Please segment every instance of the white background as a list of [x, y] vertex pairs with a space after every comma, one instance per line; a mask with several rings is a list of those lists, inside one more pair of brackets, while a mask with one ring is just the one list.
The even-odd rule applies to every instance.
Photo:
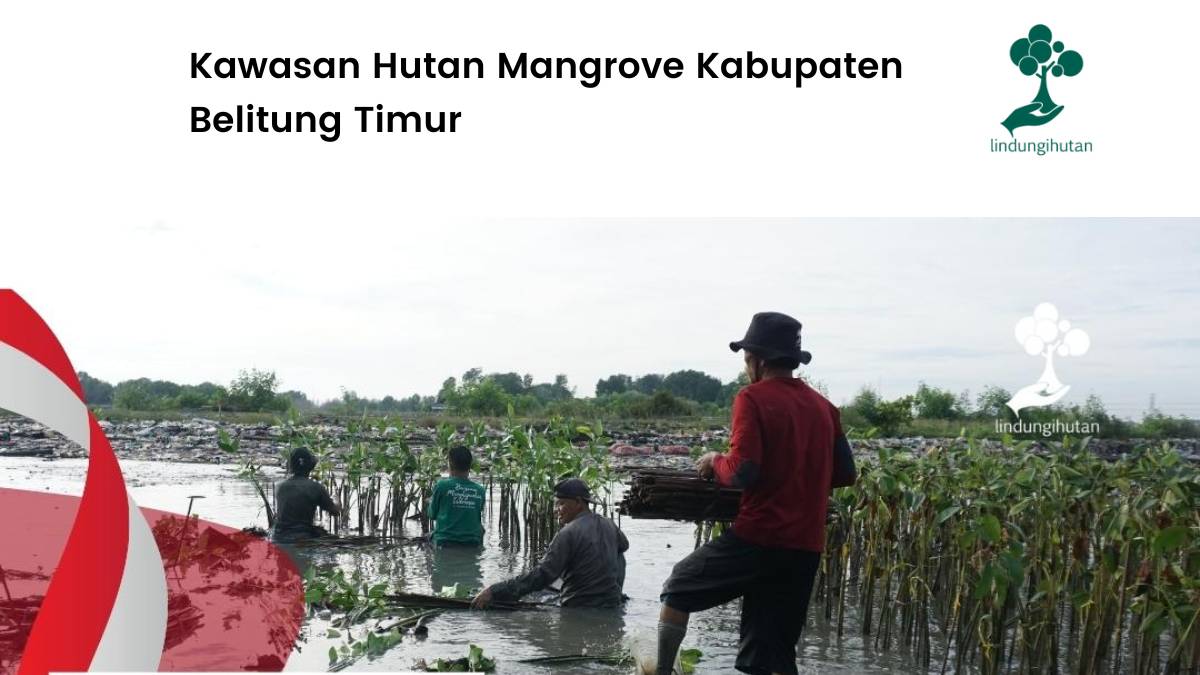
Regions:
[[[289, 236], [349, 225], [375, 231], [433, 214], [501, 216], [1190, 215], [1195, 213], [1196, 104], [1194, 32], [1200, 10], [1192, 3], [1014, 3], [910, 2], [802, 3], [206, 3], [7, 3], [3, 12], [3, 225], [7, 229], [103, 227], [162, 219], [200, 223], [215, 233], [267, 231]], [[341, 109], [377, 103], [400, 110], [462, 110], [461, 131], [452, 135], [349, 135], [330, 145], [311, 135], [188, 134], [190, 105], [229, 109], [240, 102], [282, 109]], [[484, 80], [190, 80], [191, 51], [233, 56], [356, 56], [367, 67], [374, 51], [482, 57], [490, 76]], [[1036, 23], [1045, 23], [1086, 61], [1080, 76], [1052, 80], [1052, 96], [1066, 108], [1053, 123], [1018, 135], [1093, 140], [1093, 154], [1047, 157], [992, 155], [987, 139], [1008, 136], [998, 122], [1036, 93], [1036, 78], [1021, 76], [1008, 59], [1008, 46]], [[811, 80], [799, 91], [785, 80], [700, 81], [693, 78], [696, 51], [739, 55], [749, 48], [764, 56], [893, 56], [903, 59], [903, 80]], [[680, 56], [688, 69], [684, 80], [609, 81], [590, 91], [568, 80], [498, 80], [495, 53], [502, 51], [550, 56]]]

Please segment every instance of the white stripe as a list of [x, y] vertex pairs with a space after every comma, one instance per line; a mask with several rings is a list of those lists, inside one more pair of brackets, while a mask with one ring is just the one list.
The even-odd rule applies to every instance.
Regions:
[[[167, 615], [167, 587], [161, 556], [147, 522], [126, 489], [129, 536], [120, 588], [99, 645], [91, 663], [91, 669], [100, 671], [157, 670], [165, 638]], [[86, 405], [63, 381], [36, 360], [6, 343], [0, 342], [0, 407], [45, 425], [90, 452], [90, 419]]]
[[120, 587], [103, 635], [89, 667], [91, 671], [156, 671], [162, 656], [167, 620], [167, 585], [161, 555], [148, 524], [135, 502], [129, 496], [129, 545]]
[[70, 388], [52, 372], [30, 356], [6, 343], [0, 341], [0, 407], [49, 427], [79, 445], [86, 451], [90, 449], [90, 431], [87, 407]]

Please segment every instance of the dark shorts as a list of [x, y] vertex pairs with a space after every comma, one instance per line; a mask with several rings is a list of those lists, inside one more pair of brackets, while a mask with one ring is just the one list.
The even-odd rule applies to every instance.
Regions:
[[802, 550], [764, 548], [737, 538], [732, 531], [726, 531], [721, 537], [704, 545], [675, 565], [671, 575], [663, 585], [661, 601], [671, 608], [688, 613], [705, 610], [742, 597], [739, 651], [735, 666], [740, 672], [797, 674], [796, 648], [805, 620], [814, 580], [821, 558], [821, 553]]

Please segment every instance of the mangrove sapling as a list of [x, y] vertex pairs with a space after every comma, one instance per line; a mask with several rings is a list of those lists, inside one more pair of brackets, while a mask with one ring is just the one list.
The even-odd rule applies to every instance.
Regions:
[[[1012, 444], [1006, 453], [983, 453], [971, 442], [936, 448], [917, 459], [902, 453], [880, 452], [880, 467], [864, 464], [859, 484], [849, 490], [859, 498], [845, 535], [831, 522], [823, 574], [841, 574], [856, 584], [863, 606], [862, 631], [873, 633], [880, 648], [892, 649], [895, 634], [903, 645], [917, 644], [912, 653], [918, 664], [930, 662], [935, 644], [941, 649], [942, 672], [976, 666], [983, 674], [1014, 670], [1030, 673], [1064, 672], [1064, 659], [1070, 672], [1171, 672], [1190, 668], [1195, 646], [1197, 540], [1200, 472], [1166, 447], [1145, 448], [1116, 462], [1106, 462], [1085, 451], [1086, 444], [1068, 439], [1063, 453], [1048, 458], [1033, 454], [1026, 444]], [[937, 641], [928, 633], [930, 624], [943, 626]], [[820, 587], [826, 594], [836, 587], [831, 578]], [[844, 559], [847, 569], [839, 571], [836, 557]], [[830, 510], [840, 511], [836, 498]]]
[[[906, 649], [917, 666], [927, 670], [936, 657], [943, 672], [975, 669], [982, 673], [1168, 673], [1193, 668], [1199, 653], [1196, 590], [1200, 576], [1200, 471], [1167, 446], [1145, 447], [1109, 463], [1085, 451], [1087, 444], [1067, 438], [1061, 452], [1049, 456], [1007, 438], [1003, 452], [987, 451], [973, 441], [945, 443], [920, 454], [886, 448], [862, 463], [859, 484], [833, 493], [817, 592], [828, 620], [836, 614], [839, 634], [858, 628], [883, 650]], [[495, 434], [475, 423], [460, 433], [443, 428], [426, 452], [411, 452], [399, 436], [381, 429], [353, 440], [367, 449], [355, 460], [358, 484], [338, 477], [334, 487], [349, 485], [352, 503], [365, 514], [349, 521], [368, 531], [390, 531], [421, 506], [420, 498], [442, 470], [442, 450], [454, 442], [469, 441], [487, 467], [478, 474], [486, 482], [502, 541], [535, 556], [558, 528], [553, 515], [553, 484], [562, 477], [577, 474], [602, 491], [611, 478], [601, 427], [557, 419], [542, 427], [508, 423]], [[848, 626], [846, 605], [858, 599], [860, 624]], [[696, 530], [701, 538], [717, 533], [720, 526], [707, 522]]]
[[[553, 418], [544, 428], [512, 425], [505, 428], [500, 443], [489, 467], [490, 479], [499, 489], [499, 527], [502, 540], [508, 545], [519, 549], [522, 545], [531, 556], [541, 551], [558, 529], [553, 507], [553, 488], [558, 481], [569, 476], [578, 476], [590, 485], [602, 488], [598, 492], [606, 494], [613, 479], [601, 426], [576, 426], [568, 420]], [[575, 447], [574, 438], [583, 438], [584, 447]]]
[[[249, 458], [242, 466], [237, 475], [250, 481], [263, 503], [268, 524], [268, 528], [273, 527], [274, 521], [274, 513], [271, 500], [267, 495], [262, 483], [262, 479], [259, 474], [260, 466], [253, 458]], [[240, 440], [232, 436], [222, 429], [218, 433], [218, 448], [224, 452], [234, 454], [240, 452]]]

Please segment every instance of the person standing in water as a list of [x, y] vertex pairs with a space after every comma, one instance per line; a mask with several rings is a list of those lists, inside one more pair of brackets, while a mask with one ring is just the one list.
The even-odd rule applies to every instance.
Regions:
[[856, 479], [852, 453], [841, 427], [839, 409], [792, 373], [799, 365], [809, 363], [812, 354], [800, 348], [800, 323], [788, 315], [771, 312], [755, 314], [744, 339], [729, 344], [732, 351], [744, 350], [745, 370], [751, 382], [735, 396], [729, 454], [707, 453], [696, 462], [699, 475], [744, 490], [732, 528], [677, 563], [662, 589], [658, 641], [657, 674], [670, 675], [691, 614], [742, 598], [739, 650], [734, 667], [740, 672], [756, 674], [797, 674], [796, 650], [824, 544], [827, 503], [831, 487], [850, 486]]
[[285, 542], [316, 537], [326, 534], [324, 529], [314, 524], [317, 507], [336, 517], [341, 513], [340, 507], [334, 503], [325, 487], [308, 476], [316, 465], [316, 457], [306, 447], [299, 447], [293, 450], [288, 460], [289, 478], [276, 485], [276, 517], [272, 533], [272, 540]]
[[466, 446], [455, 446], [448, 452], [448, 460], [450, 477], [441, 480], [435, 485], [428, 509], [428, 516], [435, 527], [429, 539], [437, 547], [457, 546], [478, 547], [482, 545], [484, 532], [482, 522], [486, 492], [482, 486], [468, 478], [474, 460], [471, 452]]
[[554, 536], [538, 565], [528, 573], [490, 586], [479, 593], [473, 601], [473, 608], [484, 609], [495, 600], [516, 601], [526, 594], [546, 588], [561, 577], [562, 581], [559, 605], [567, 607], [616, 608], [623, 602], [622, 593], [626, 570], [625, 551], [630, 547], [627, 538], [611, 520], [592, 511], [588, 505], [595, 503], [585, 482], [578, 478], [569, 478], [558, 483], [554, 490], [554, 506], [561, 528]]

